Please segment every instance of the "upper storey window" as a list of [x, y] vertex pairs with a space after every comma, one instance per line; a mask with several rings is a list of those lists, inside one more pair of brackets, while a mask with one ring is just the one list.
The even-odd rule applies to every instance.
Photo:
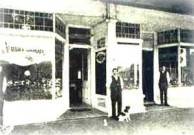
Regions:
[[117, 22], [116, 25], [116, 37], [126, 38], [130, 38], [139, 39], [140, 37], [140, 24], [136, 24], [121, 22]]
[[12, 9], [0, 8], [0, 27], [6, 28], [21, 29], [34, 30], [49, 31], [53, 31], [53, 14], [49, 13], [37, 12], [30, 11], [18, 10]]

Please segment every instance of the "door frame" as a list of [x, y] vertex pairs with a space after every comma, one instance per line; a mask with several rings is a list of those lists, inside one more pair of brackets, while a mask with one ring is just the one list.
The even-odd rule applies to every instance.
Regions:
[[[93, 101], [94, 103], [93, 99], [94, 99], [93, 97], [95, 93], [95, 85], [94, 87], [95, 81], [95, 65], [93, 64], [94, 52], [94, 48], [90, 45], [74, 44], [69, 44], [68, 55], [68, 63], [70, 63], [70, 51], [73, 49], [87, 49], [88, 51], [88, 61], [87, 59], [88, 65], [88, 88], [90, 95], [89, 99], [90, 101], [90, 105], [93, 106]], [[69, 104], [69, 108], [71, 108], [70, 105], [70, 95], [69, 97], [70, 91], [70, 79], [68, 75], [69, 80], [68, 78], [68, 96]], [[70, 67], [70, 64], [68, 64], [68, 71], [71, 72], [69, 71]], [[82, 99], [83, 97], [83, 93], [82, 94]], [[70, 76], [70, 72], [69, 74]], [[82, 91], [83, 92], [83, 88]]]

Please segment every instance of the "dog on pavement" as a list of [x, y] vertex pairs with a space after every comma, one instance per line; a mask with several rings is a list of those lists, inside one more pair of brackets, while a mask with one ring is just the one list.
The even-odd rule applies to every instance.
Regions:
[[130, 112], [129, 109], [130, 111], [130, 106], [126, 106], [123, 112], [121, 112], [118, 116], [118, 121], [123, 121], [130, 122], [131, 120], [130, 116]]

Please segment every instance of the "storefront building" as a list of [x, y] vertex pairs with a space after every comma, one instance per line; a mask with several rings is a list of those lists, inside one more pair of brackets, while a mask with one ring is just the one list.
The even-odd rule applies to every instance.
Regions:
[[[34, 8], [29, 10], [24, 8], [18, 8], [13, 6], [5, 6], [0, 9], [1, 14], [0, 27], [0, 46], [1, 50], [0, 63], [6, 75], [7, 81], [5, 96], [4, 115], [3, 117], [5, 125], [13, 124], [14, 125], [55, 120], [67, 110], [76, 106], [86, 104], [91, 107], [96, 108], [107, 113], [111, 116], [110, 90], [109, 87], [113, 68], [117, 67], [124, 83], [123, 96], [123, 107], [130, 104], [132, 113], [142, 112], [146, 111], [144, 103], [149, 102], [154, 102], [159, 103], [159, 92], [157, 80], [159, 76], [158, 72], [161, 65], [166, 65], [171, 75], [171, 85], [169, 89], [169, 104], [176, 106], [184, 104], [177, 104], [176, 99], [182, 99], [187, 106], [185, 95], [192, 97], [188, 92], [192, 89], [193, 81], [192, 65], [193, 57], [193, 30], [194, 16], [177, 14], [154, 10], [120, 5], [116, 5], [99, 1], [92, 1], [86, 0], [86, 3], [83, 2], [83, 7], [77, 8], [78, 4], [73, 3], [62, 6], [60, 10], [54, 11], [50, 11], [43, 7], [44, 11]], [[185, 94], [183, 98], [174, 91], [178, 91]], [[187, 90], [181, 90], [182, 87]]]
[[[169, 30], [163, 31], [157, 33], [157, 44], [158, 42], [157, 48], [159, 60], [159, 66], [160, 68], [163, 64], [167, 67], [170, 74], [170, 78], [171, 78], [170, 82], [169, 91], [169, 101], [171, 105], [181, 107], [193, 107], [193, 94], [192, 90], [193, 86], [193, 59], [193, 43], [194, 43], [193, 39], [193, 35], [194, 31], [192, 29], [178, 28], [177, 28]], [[158, 99], [158, 95], [155, 94], [155, 96], [156, 102], [160, 102], [156, 99]]]
[[[5, 75], [7, 81], [6, 85], [6, 89], [4, 92], [4, 99], [5, 99], [3, 111], [4, 111], [4, 124], [18, 124], [34, 122], [39, 122], [44, 121], [48, 119], [53, 119], [54, 115], [59, 112], [59, 107], [56, 108], [55, 105], [60, 106], [60, 100], [64, 100], [65, 103], [66, 98], [61, 99], [62, 95], [66, 95], [61, 89], [65, 87], [63, 79], [64, 75], [65, 64], [68, 64], [64, 62], [65, 40], [65, 26], [62, 22], [56, 15], [52, 13], [29, 11], [18, 9], [0, 8], [1, 16], [1, 21], [0, 23], [1, 27], [0, 31], [1, 47], [1, 66]], [[61, 109], [64, 111], [67, 109], [61, 105]], [[58, 109], [58, 111], [52, 111], [54, 109]]]

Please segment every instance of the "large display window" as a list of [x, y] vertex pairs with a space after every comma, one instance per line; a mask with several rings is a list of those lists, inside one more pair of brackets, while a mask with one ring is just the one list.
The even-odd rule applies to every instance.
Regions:
[[62, 88], [63, 72], [63, 62], [64, 50], [64, 46], [63, 42], [59, 41], [60, 40], [55, 40], [55, 68], [56, 66], [55, 71], [55, 87], [56, 93], [55, 91], [56, 97], [61, 97], [62, 95]]
[[175, 47], [161, 48], [159, 48], [159, 67], [166, 66], [167, 69], [170, 74], [171, 82], [172, 85], [177, 85], [178, 81], [178, 48], [176, 45]]
[[[139, 74], [140, 69], [141, 57], [141, 50], [139, 46], [135, 45], [119, 45], [115, 47], [114, 46], [114, 50], [112, 50], [113, 55], [114, 53], [113, 60], [113, 67], [117, 67], [120, 75], [123, 81], [123, 89], [125, 90], [138, 89], [139, 87], [139, 78], [140, 72]], [[121, 52], [123, 53], [118, 53]]]
[[8, 64], [6, 65], [7, 73], [7, 80], [8, 80], [6, 92], [5, 97], [5, 99], [9, 101], [20, 100], [27, 100], [46, 99], [51, 99], [52, 79], [52, 75], [51, 62], [47, 61], [36, 64], [34, 64], [26, 66], [15, 64]]
[[183, 47], [173, 46], [175, 47], [159, 48], [159, 65], [160, 67], [164, 65], [165, 66], [166, 66], [168, 71], [170, 74], [170, 82], [171, 86], [189, 86], [194, 85], [194, 70], [193, 72], [194, 65], [194, 48], [192, 47]]
[[0, 57], [1, 63], [3, 63], [3, 66], [6, 67], [7, 86], [5, 94], [5, 99], [9, 101], [22, 100], [27, 100], [48, 99], [52, 98], [53, 77], [52, 76], [52, 61], [54, 57], [54, 53], [52, 53], [53, 47], [52, 43], [52, 39], [39, 38], [31, 37], [16, 37], [12, 36], [8, 37], [4, 36], [5, 37], [0, 38], [6, 41], [2, 42], [0, 50], [1, 50]]

